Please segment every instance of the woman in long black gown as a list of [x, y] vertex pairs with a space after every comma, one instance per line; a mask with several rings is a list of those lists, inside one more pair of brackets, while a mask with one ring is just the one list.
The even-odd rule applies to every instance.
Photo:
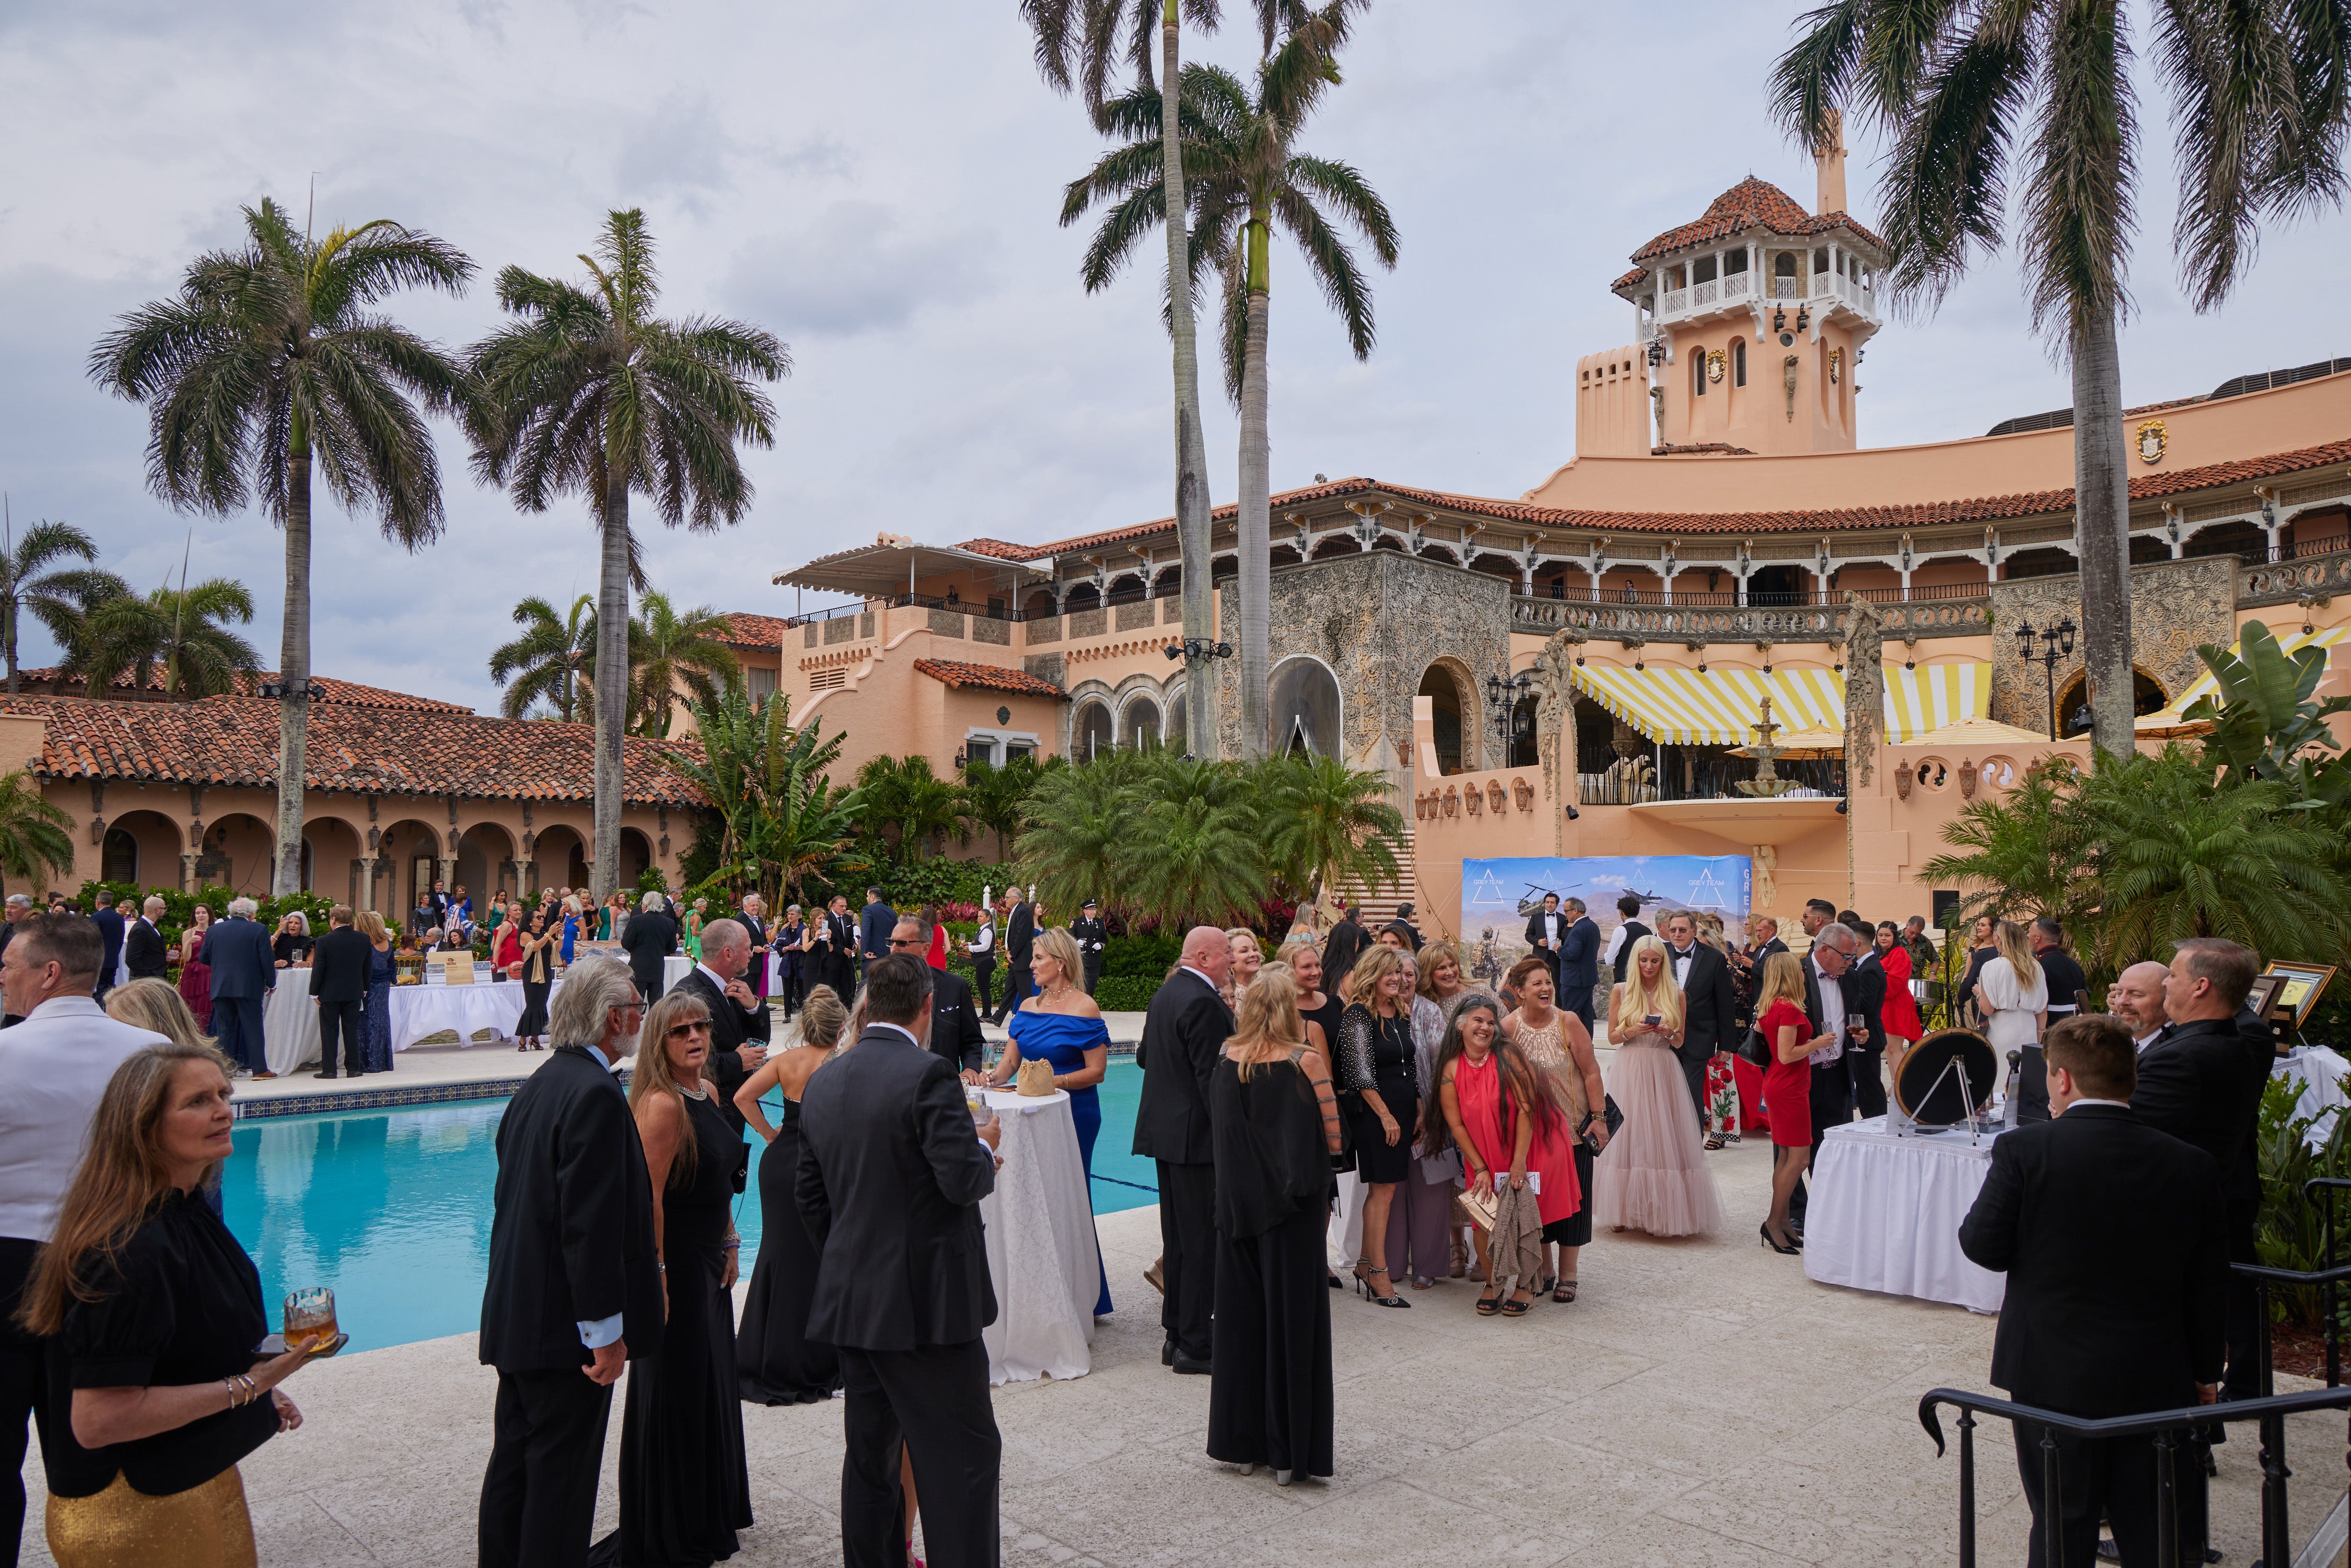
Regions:
[[630, 1096], [654, 1192], [653, 1221], [669, 1307], [660, 1350], [630, 1364], [620, 1462], [620, 1528], [598, 1544], [591, 1561], [622, 1568], [704, 1568], [738, 1551], [737, 1531], [753, 1523], [735, 1360], [731, 1289], [737, 1276], [737, 1239], [731, 1219], [732, 1198], [742, 1190], [747, 1150], [712, 1100], [701, 1070], [709, 1048], [709, 1018], [703, 1000], [691, 993], [674, 992], [650, 1008], [636, 1055]]
[[[846, 1009], [831, 986], [819, 985], [800, 1002], [800, 1044], [771, 1057], [737, 1089], [734, 1103], [766, 1143], [758, 1168], [764, 1230], [735, 1346], [741, 1399], [768, 1406], [824, 1401], [841, 1386], [838, 1354], [830, 1344], [807, 1340], [806, 1330], [819, 1260], [818, 1249], [800, 1219], [794, 1189], [799, 1144], [799, 1101], [810, 1077], [832, 1055], [846, 1019]], [[781, 1125], [770, 1126], [760, 1098], [772, 1090], [780, 1092], [783, 1108]]]
[[1237, 1030], [1213, 1069], [1208, 1096], [1216, 1178], [1217, 1269], [1215, 1301], [1216, 1340], [1207, 1450], [1211, 1458], [1243, 1466], [1246, 1474], [1265, 1464], [1286, 1487], [1297, 1473], [1326, 1477], [1334, 1469], [1332, 1346], [1323, 1238], [1330, 1154], [1340, 1146], [1340, 1122], [1328, 1071], [1301, 1039], [1296, 989], [1284, 972], [1263, 973], [1242, 995]]

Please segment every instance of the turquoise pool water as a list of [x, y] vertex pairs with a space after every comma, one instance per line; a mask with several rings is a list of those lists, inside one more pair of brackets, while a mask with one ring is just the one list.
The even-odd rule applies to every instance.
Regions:
[[[227, 1223], [256, 1260], [272, 1318], [287, 1291], [318, 1285], [335, 1289], [340, 1323], [359, 1351], [469, 1332], [478, 1327], [496, 1174], [495, 1134], [507, 1101], [492, 1100], [383, 1111], [250, 1120], [237, 1124], [225, 1189]], [[1117, 1059], [1101, 1091], [1103, 1122], [1094, 1161], [1093, 1207], [1105, 1213], [1156, 1202], [1152, 1166], [1129, 1152], [1141, 1076], [1130, 1059]], [[754, 1263], [761, 1228], [755, 1146], [752, 1179], [737, 1212], [747, 1271]]]

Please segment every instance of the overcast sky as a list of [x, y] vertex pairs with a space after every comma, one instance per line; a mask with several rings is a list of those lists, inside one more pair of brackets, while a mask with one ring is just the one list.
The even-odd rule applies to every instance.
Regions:
[[[319, 226], [390, 216], [459, 245], [484, 270], [470, 297], [398, 298], [394, 312], [448, 346], [465, 344], [496, 319], [486, 278], [506, 263], [571, 275], [607, 208], [642, 204], [660, 246], [667, 312], [737, 315], [787, 340], [797, 368], [777, 389], [778, 444], [748, 457], [758, 497], [746, 523], [716, 538], [645, 528], [650, 576], [678, 602], [789, 614], [774, 571], [888, 530], [946, 542], [982, 534], [1031, 541], [1147, 520], [1170, 511], [1169, 365], [1154, 262], [1092, 298], [1075, 278], [1083, 232], [1056, 226], [1061, 190], [1100, 150], [1078, 107], [1040, 83], [1013, 0], [923, 5], [642, 5], [609, 1], [80, 0], [69, 6], [0, 4], [0, 480], [16, 519], [69, 518], [142, 589], [176, 571], [192, 529], [194, 575], [241, 578], [260, 603], [250, 638], [277, 664], [283, 550], [265, 517], [181, 517], [144, 488], [145, 412], [97, 392], [84, 361], [117, 314], [171, 292], [191, 256], [240, 237], [239, 206], [269, 195], [299, 210], [315, 175]], [[1562, 5], [1555, 0], [1375, 0], [1304, 147], [1355, 163], [1389, 202], [1403, 236], [1398, 268], [1377, 278], [1378, 348], [1357, 364], [1290, 250], [1275, 253], [1270, 394], [1274, 487], [1347, 476], [1514, 497], [1571, 455], [1574, 360], [1627, 340], [1631, 312], [1605, 289], [1631, 251], [1752, 171], [1812, 205], [1813, 168], [1767, 124], [1761, 81], [1799, 5]], [[449, 531], [413, 556], [323, 503], [316, 531], [314, 664], [321, 673], [496, 707], [485, 664], [519, 597], [594, 591], [596, 541], [577, 499], [529, 517], [466, 477], [463, 442], [441, 429]], [[2199, 319], [2181, 304], [2168, 244], [2174, 192], [2165, 105], [2149, 94], [2134, 319], [2122, 345], [2128, 402], [2203, 392], [2232, 375], [2351, 352], [2328, 255], [2351, 233], [2340, 216], [2270, 235], [2259, 267], [2223, 312]], [[1872, 446], [1980, 434], [1999, 419], [2067, 404], [2067, 381], [2028, 331], [2012, 265], [1991, 258], [1931, 322], [1893, 324], [1870, 346], [1861, 434]], [[1236, 422], [1217, 390], [1207, 412], [1213, 501], [1234, 498]], [[1849, 205], [1875, 222], [1874, 144], [1855, 132]], [[1255, 57], [1238, 26], [1192, 50], [1239, 68]]]

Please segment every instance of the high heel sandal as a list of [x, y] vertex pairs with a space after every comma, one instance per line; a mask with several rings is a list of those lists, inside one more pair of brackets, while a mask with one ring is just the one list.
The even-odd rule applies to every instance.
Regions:
[[1358, 1277], [1364, 1298], [1374, 1304], [1387, 1308], [1411, 1308], [1412, 1302], [1394, 1292], [1392, 1280], [1387, 1294], [1375, 1293], [1371, 1282], [1374, 1277], [1384, 1277], [1388, 1275], [1387, 1268], [1382, 1267], [1364, 1271], [1359, 1270]]
[[1551, 1299], [1557, 1303], [1571, 1303], [1577, 1299], [1577, 1281], [1573, 1280], [1556, 1281]]
[[1802, 1249], [1800, 1246], [1782, 1246], [1771, 1236], [1767, 1221], [1759, 1226], [1759, 1233], [1762, 1244], [1770, 1247], [1776, 1252], [1782, 1255], [1799, 1255]]
[[[1491, 1317], [1497, 1315], [1500, 1310], [1500, 1301], [1499, 1293], [1491, 1295], [1481, 1293], [1476, 1302], [1476, 1310], [1479, 1315]], [[1489, 1286], [1489, 1290], [1499, 1291], [1499, 1287]]]
[[[1502, 1302], [1499, 1309], [1501, 1315], [1516, 1318], [1524, 1317], [1530, 1310], [1532, 1301], [1519, 1301], [1514, 1300]], [[1529, 1287], [1520, 1286], [1516, 1289], [1523, 1290]]]

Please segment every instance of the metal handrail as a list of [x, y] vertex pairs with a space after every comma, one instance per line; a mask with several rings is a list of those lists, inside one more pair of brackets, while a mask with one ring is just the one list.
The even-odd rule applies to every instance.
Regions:
[[1560, 602], [1649, 607], [1785, 609], [1795, 608], [1843, 608], [1848, 593], [1857, 593], [1868, 602], [1889, 604], [1988, 600], [1988, 585], [1970, 583], [1914, 586], [1907, 594], [1900, 587], [1846, 590], [1780, 591], [1750, 590], [1743, 600], [1734, 591], [1667, 591], [1625, 589], [1594, 591], [1588, 585], [1572, 589], [1554, 580], [1550, 592], [1520, 596]]
[[869, 598], [854, 603], [790, 617], [784, 622], [788, 628], [871, 612], [878, 608], [910, 608], [942, 609], [990, 620], [1019, 623], [1027, 617], [1016, 605], [994, 612], [984, 603], [935, 595], [899, 593]]
[[2153, 1436], [2158, 1470], [2157, 1523], [2158, 1568], [2179, 1568], [2181, 1553], [2177, 1518], [2176, 1435], [2217, 1424], [2257, 1420], [2261, 1432], [2262, 1563], [2265, 1568], [2291, 1568], [2284, 1441], [2284, 1416], [2317, 1410], [2351, 1410], [2351, 1389], [2334, 1388], [2104, 1418], [2087, 1418], [1945, 1387], [1931, 1390], [1921, 1397], [1917, 1415], [1941, 1457], [1947, 1448], [1936, 1407], [1947, 1404], [1958, 1409], [1961, 1464], [1959, 1568], [1974, 1568], [1976, 1518], [1973, 1468], [1973, 1433], [1978, 1414], [2041, 1424], [2043, 1485], [2041, 1521], [2044, 1533], [2044, 1561], [2054, 1568], [2064, 1565], [2062, 1471], [2053, 1430], [2087, 1439]]

